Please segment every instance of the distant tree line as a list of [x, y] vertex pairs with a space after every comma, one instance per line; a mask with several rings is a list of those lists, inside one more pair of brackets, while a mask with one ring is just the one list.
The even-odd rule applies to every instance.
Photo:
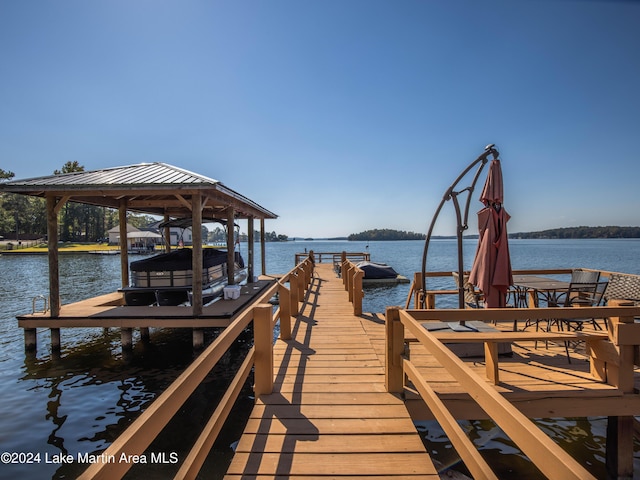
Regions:
[[576, 239], [599, 238], [640, 238], [640, 227], [602, 226], [594, 227], [580, 226], [578, 227], [568, 227], [535, 232], [519, 233], [509, 234], [510, 238], [535, 239]]
[[346, 238], [350, 241], [379, 241], [402, 240], [425, 240], [425, 234], [388, 229], [372, 229], [374, 230], [369, 230], [359, 233], [351, 234]]
[[[226, 242], [227, 235], [225, 229], [220, 227], [216, 227], [213, 231], [208, 232], [208, 238], [207, 236], [209, 242]], [[284, 242], [288, 241], [288, 236], [282, 234], [278, 234], [274, 231], [275, 232], [265, 232], [265, 242]], [[248, 234], [242, 232], [239, 236], [239, 240], [242, 242], [248, 242]], [[259, 242], [261, 237], [260, 231], [254, 230], [254, 242]]]

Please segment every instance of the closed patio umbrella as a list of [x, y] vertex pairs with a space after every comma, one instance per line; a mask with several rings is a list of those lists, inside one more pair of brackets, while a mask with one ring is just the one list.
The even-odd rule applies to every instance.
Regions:
[[494, 159], [491, 163], [484, 188], [479, 200], [484, 203], [486, 207], [478, 212], [479, 243], [473, 265], [470, 273], [469, 282], [475, 285], [483, 292], [485, 307], [490, 308], [506, 307], [507, 291], [513, 282], [506, 225], [510, 217], [503, 206], [503, 184], [500, 160]]

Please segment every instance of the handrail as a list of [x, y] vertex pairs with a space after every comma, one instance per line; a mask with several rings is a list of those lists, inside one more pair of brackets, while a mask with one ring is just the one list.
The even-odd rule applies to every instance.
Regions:
[[[423, 287], [424, 283], [421, 272], [415, 272], [413, 280], [410, 286], [405, 305], [406, 310], [410, 308], [413, 300], [413, 305], [415, 309], [419, 305], [424, 304], [428, 309], [436, 307], [436, 296], [458, 294], [458, 289], [444, 290], [429, 290], [425, 291]], [[570, 275], [573, 269], [562, 268], [564, 269], [541, 269], [519, 270], [513, 270], [513, 275]], [[452, 271], [436, 271], [432, 272], [425, 272], [424, 278], [447, 277], [452, 277]], [[623, 273], [587, 268], [582, 268], [580, 270], [600, 272], [601, 275], [608, 277], [615, 274], [622, 275], [627, 275]]]
[[362, 315], [362, 304], [364, 293], [362, 285], [362, 281], [364, 277], [364, 271], [343, 255], [343, 260], [341, 264], [341, 270], [343, 283], [349, 295], [349, 301], [353, 304], [354, 312], [356, 316]]
[[314, 255], [316, 263], [331, 263], [335, 264], [340, 262], [343, 254], [346, 254], [348, 258], [360, 261], [370, 261], [370, 252], [316, 252], [312, 250], [309, 252], [295, 254], [295, 263], [297, 264], [310, 255]]
[[[272, 348], [273, 327], [277, 321], [281, 321], [282, 336], [291, 335], [290, 316], [298, 313], [298, 300], [310, 283], [314, 264], [308, 257], [260, 295], [255, 302], [240, 314], [195, 360], [102, 454], [107, 458], [119, 458], [123, 455], [142, 455], [159, 433], [169, 422], [195, 390], [233, 344], [244, 329], [254, 320], [254, 346], [247, 354], [240, 368], [192, 449], [182, 464], [176, 478], [195, 478], [218, 435], [252, 368], [255, 367], [256, 395], [269, 393], [269, 384], [273, 385], [273, 368], [269, 369], [268, 359], [271, 355], [263, 350]], [[133, 464], [129, 462], [96, 462], [89, 466], [78, 478], [83, 479], [111, 479], [122, 478]], [[266, 303], [277, 291], [280, 299], [280, 307], [273, 312], [273, 307]], [[294, 288], [289, 289], [284, 285], [288, 281], [296, 287], [294, 296]]]
[[[611, 384], [627, 395], [633, 393], [633, 351], [640, 342], [640, 324], [634, 324], [634, 316], [640, 315], [640, 308], [621, 301], [612, 301], [613, 306], [580, 309], [566, 308], [538, 308], [422, 310], [401, 310], [396, 307], [388, 308], [386, 314], [386, 385], [389, 392], [402, 392], [404, 388], [404, 375], [407, 375], [438, 420], [467, 466], [475, 478], [492, 478], [494, 473], [488, 474], [486, 464], [474, 451], [475, 447], [464, 439], [464, 434], [453, 417], [435, 394], [427, 381], [409, 359], [404, 358], [405, 327], [461, 385], [492, 419], [549, 478], [566, 478], [585, 479], [594, 477], [543, 432], [484, 379], [472, 370], [437, 338], [438, 334], [430, 332], [420, 324], [426, 320], [455, 321], [461, 319], [483, 321], [493, 319], [514, 321], [535, 318], [576, 318], [584, 315], [610, 319], [608, 333], [590, 336], [582, 332], [551, 334], [560, 338], [576, 338], [590, 341], [591, 372], [597, 379]], [[485, 357], [488, 377], [497, 383], [497, 343], [524, 333], [528, 341], [537, 338], [543, 340], [549, 336], [549, 332], [506, 332], [502, 338], [503, 332], [483, 333], [465, 339], [485, 343]], [[612, 352], [602, 340], [607, 336], [615, 347]], [[606, 368], [607, 362], [616, 368]], [[600, 355], [605, 349], [608, 355]], [[450, 342], [456, 334], [451, 334]]]

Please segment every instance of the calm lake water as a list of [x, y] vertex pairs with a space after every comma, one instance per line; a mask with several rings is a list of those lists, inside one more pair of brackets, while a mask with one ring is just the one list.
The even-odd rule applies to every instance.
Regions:
[[[33, 297], [48, 294], [48, 269], [46, 256], [4, 256], [0, 257], [0, 440], [0, 452], [30, 452], [40, 455], [40, 462], [22, 465], [0, 463], [0, 479], [74, 479], [87, 465], [46, 463], [46, 456], [88, 454], [101, 452], [176, 378], [193, 359], [190, 330], [152, 330], [150, 343], [136, 342], [131, 358], [122, 358], [119, 330], [85, 329], [62, 329], [62, 354], [52, 355], [47, 329], [38, 332], [38, 352], [34, 355], [25, 355], [22, 330], [17, 327], [16, 315], [32, 312]], [[586, 267], [640, 274], [640, 240], [513, 240], [510, 244], [513, 269]], [[173, 453], [183, 460], [237, 368], [237, 353], [245, 351], [252, 340], [248, 331], [220, 366], [208, 378], [154, 443], [149, 451]], [[370, 251], [373, 260], [390, 264], [401, 274], [411, 278], [421, 267], [423, 242], [348, 242], [312, 241], [267, 244], [267, 273], [285, 273], [293, 267], [295, 253], [311, 249], [319, 252]], [[60, 269], [62, 302], [66, 303], [113, 291], [120, 286], [118, 256], [62, 255]], [[540, 421], [539, 425], [572, 452], [600, 478], [604, 478], [604, 445], [606, 419], [557, 419]], [[492, 422], [466, 422], [465, 427], [501, 478], [509, 478], [515, 468], [522, 473], [528, 463]], [[221, 478], [232, 455], [232, 444], [238, 439], [253, 402], [249, 381], [233, 414], [234, 423], [225, 428], [206, 464], [207, 478]], [[364, 311], [383, 312], [387, 305], [405, 305], [409, 284], [389, 287], [366, 288]], [[417, 424], [431, 452], [446, 465], [456, 464], [457, 460], [441, 429], [433, 421]], [[456, 244], [454, 240], [434, 240], [429, 248], [428, 271], [450, 271], [456, 269]], [[127, 478], [173, 478], [178, 465], [164, 464], [132, 469]], [[477, 241], [465, 241], [465, 268], [470, 268]], [[451, 287], [434, 281], [428, 288]], [[207, 332], [206, 341], [210, 342], [217, 332]], [[246, 260], [246, 243], [240, 248]], [[259, 252], [255, 263], [259, 271], [260, 259]], [[533, 471], [526, 478], [536, 478], [537, 472]]]

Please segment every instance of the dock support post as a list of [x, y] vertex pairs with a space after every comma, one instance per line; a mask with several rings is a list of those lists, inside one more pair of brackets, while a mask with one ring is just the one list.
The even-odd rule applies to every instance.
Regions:
[[32, 352], [37, 350], [37, 330], [34, 328], [24, 328], [25, 352]]
[[48, 246], [49, 280], [49, 296], [50, 318], [58, 318], [60, 314], [60, 282], [59, 273], [58, 240], [58, 212], [70, 197], [64, 197], [58, 200], [55, 196], [47, 195], [46, 199], [47, 203], [47, 224]]
[[633, 426], [634, 416], [610, 416], [607, 420], [606, 453], [606, 464], [609, 478], [622, 479], [628, 479], [630, 480], [634, 478], [633, 465], [633, 438], [634, 430]]
[[254, 392], [256, 399], [261, 395], [266, 395], [272, 393], [273, 389], [273, 348], [272, 307], [270, 304], [259, 304], [254, 309], [254, 334], [255, 356]]
[[247, 248], [248, 254], [247, 252], [248, 283], [254, 283], [255, 269], [254, 263], [255, 259], [254, 251], [255, 247], [254, 234], [254, 221], [253, 217], [249, 217], [247, 220], [248, 244]]
[[260, 222], [260, 235], [261, 257], [261, 274], [266, 276], [266, 248], [265, 243], [266, 245], [265, 236], [265, 219], [261, 217]]
[[58, 328], [51, 328], [50, 331], [51, 341], [51, 345], [52, 351], [60, 351], [61, 347], [61, 342], [60, 329]]
[[399, 393], [403, 392], [404, 388], [403, 355], [404, 351], [404, 327], [400, 320], [399, 307], [387, 307], [385, 315], [386, 320], [385, 325], [386, 349], [385, 362], [385, 384], [387, 392], [394, 393]]
[[193, 328], [192, 336], [193, 340], [193, 348], [196, 350], [202, 349], [204, 346], [204, 330], [201, 328]]
[[289, 290], [283, 285], [278, 285], [278, 293], [280, 309], [280, 337], [284, 340], [291, 340], [291, 298]]
[[[633, 461], [634, 447], [634, 416], [609, 416], [607, 426], [606, 453], [606, 465], [609, 478], [632, 479], [634, 475]], [[624, 344], [624, 340], [620, 338], [619, 328], [625, 324], [634, 324], [634, 317], [611, 317], [607, 325], [609, 336], [615, 346], [619, 356], [618, 372], [614, 371], [610, 382], [624, 393], [634, 393], [634, 354], [635, 346], [631, 344]], [[633, 306], [632, 302], [614, 299], [608, 303], [612, 306]]]
[[122, 349], [125, 350], [131, 350], [132, 348], [133, 343], [132, 338], [132, 328], [122, 328], [121, 331], [121, 341]]
[[140, 332], [141, 340], [145, 342], [148, 342], [150, 339], [150, 332], [149, 327], [140, 327]]
[[127, 227], [127, 198], [121, 198], [119, 202], [119, 208], [118, 212], [119, 216], [119, 236], [120, 256], [121, 278], [121, 284], [123, 288], [128, 286], [129, 282], [128, 244], [127, 237], [128, 228]]

